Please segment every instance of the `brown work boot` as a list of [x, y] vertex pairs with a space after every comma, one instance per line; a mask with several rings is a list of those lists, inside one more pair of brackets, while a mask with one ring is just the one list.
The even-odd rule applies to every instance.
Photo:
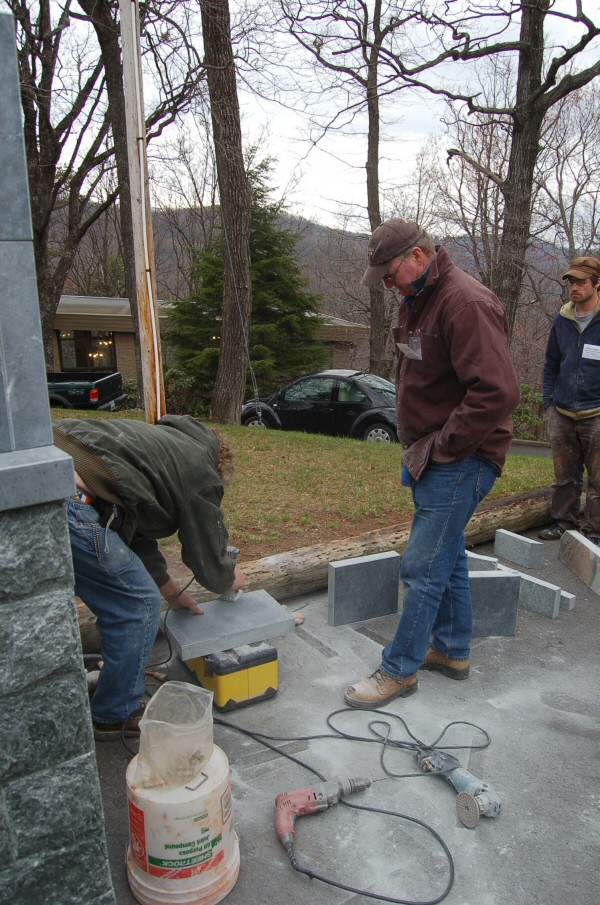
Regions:
[[145, 710], [146, 703], [142, 702], [138, 708], [124, 721], [116, 724], [107, 724], [98, 722], [93, 719], [93, 726], [94, 736], [97, 741], [111, 741], [123, 738], [140, 738], [140, 729], [139, 724]]
[[369, 677], [353, 685], [349, 685], [344, 696], [346, 703], [352, 707], [366, 709], [377, 708], [386, 704], [398, 697], [408, 697], [418, 690], [418, 678], [416, 674], [403, 679], [398, 679], [388, 676], [379, 669]]
[[447, 658], [430, 646], [422, 665], [420, 669], [432, 671], [439, 671], [446, 677], [457, 680], [464, 680], [468, 678], [469, 674], [469, 660], [460, 660]]

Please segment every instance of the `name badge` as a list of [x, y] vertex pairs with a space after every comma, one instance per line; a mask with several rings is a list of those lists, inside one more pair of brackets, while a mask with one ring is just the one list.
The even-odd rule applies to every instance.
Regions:
[[586, 343], [583, 348], [582, 354], [582, 358], [600, 360], [600, 346]]
[[415, 360], [422, 360], [422, 354], [421, 339], [420, 335], [415, 335], [410, 337], [408, 344], [397, 342], [396, 345], [399, 351], [405, 355], [408, 358]]

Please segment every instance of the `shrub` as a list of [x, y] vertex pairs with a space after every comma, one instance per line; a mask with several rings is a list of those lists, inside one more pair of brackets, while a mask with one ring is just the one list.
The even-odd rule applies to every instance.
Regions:
[[541, 415], [541, 409], [543, 398], [541, 393], [528, 384], [521, 384], [521, 402], [513, 414], [514, 428], [514, 435], [516, 439], [524, 439], [533, 440], [540, 439], [543, 431], [543, 419]]

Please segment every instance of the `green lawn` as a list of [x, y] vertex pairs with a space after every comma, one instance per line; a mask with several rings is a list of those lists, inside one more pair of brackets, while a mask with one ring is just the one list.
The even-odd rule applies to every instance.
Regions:
[[[236, 456], [236, 479], [225, 495], [224, 507], [232, 542], [241, 548], [244, 560], [249, 560], [300, 547], [339, 539], [370, 530], [394, 525], [412, 512], [411, 492], [400, 484], [401, 462], [401, 446], [326, 437], [316, 435], [253, 429], [230, 425], [218, 427], [232, 441]], [[552, 458], [510, 454], [503, 476], [494, 487], [491, 497], [512, 496], [550, 485], [553, 479]], [[53, 417], [143, 417], [143, 413], [130, 411], [110, 414], [52, 409]]]

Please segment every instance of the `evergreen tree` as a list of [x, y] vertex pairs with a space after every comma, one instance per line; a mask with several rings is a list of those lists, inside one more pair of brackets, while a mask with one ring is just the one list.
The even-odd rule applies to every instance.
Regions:
[[[268, 161], [249, 174], [252, 186], [251, 251], [251, 271], [253, 303], [249, 339], [251, 364], [256, 376], [260, 394], [266, 393], [293, 377], [319, 369], [327, 359], [327, 348], [313, 338], [321, 320], [318, 311], [319, 297], [307, 291], [308, 282], [295, 256], [296, 236], [278, 226], [279, 206], [269, 201], [264, 179], [269, 166]], [[223, 256], [228, 253], [225, 238], [220, 231], [196, 255], [191, 271], [192, 282], [197, 287], [187, 299], [174, 302], [169, 311], [169, 328], [165, 339], [175, 351], [178, 368], [196, 378], [201, 393], [209, 396], [215, 378], [220, 351], [220, 328], [222, 320], [223, 280]]]

